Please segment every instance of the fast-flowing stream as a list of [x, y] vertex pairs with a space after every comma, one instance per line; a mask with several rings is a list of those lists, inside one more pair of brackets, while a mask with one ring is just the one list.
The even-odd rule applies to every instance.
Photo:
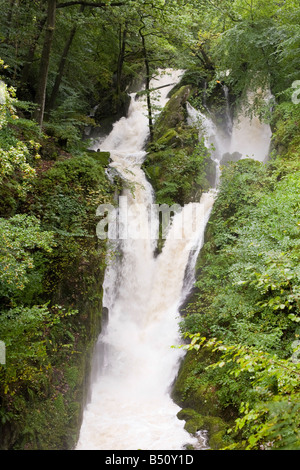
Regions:
[[[179, 450], [190, 444], [198, 448], [205, 448], [205, 442], [199, 444], [199, 437], [192, 436], [184, 430], [184, 422], [179, 420], [176, 415], [180, 409], [171, 399], [170, 390], [177, 373], [183, 350], [171, 346], [180, 344], [179, 325], [179, 309], [194, 284], [193, 270], [197, 256], [202, 246], [205, 229], [214, 201], [214, 192], [205, 193], [199, 202], [186, 205], [173, 217], [161, 254], [155, 256], [158, 215], [154, 205], [153, 191], [141, 168], [145, 156], [144, 145], [148, 135], [147, 113], [144, 100], [137, 100], [133, 94], [128, 115], [116, 123], [110, 135], [94, 147], [110, 152], [112, 161], [110, 167], [122, 177], [127, 186], [120, 199], [119, 209], [114, 215], [118, 220], [116, 239], [110, 241], [109, 263], [105, 273], [103, 306], [108, 310], [108, 320], [98, 340], [93, 368], [90, 400], [85, 409], [77, 449], [106, 450]], [[170, 71], [160, 76], [152, 85], [154, 88], [178, 82], [182, 71]], [[210, 120], [202, 115], [209, 127], [207, 144], [216, 143], [216, 130]], [[173, 85], [160, 88], [160, 107], [167, 103], [167, 95]], [[190, 119], [195, 119], [194, 110], [189, 108]], [[218, 165], [218, 149], [213, 157]], [[234, 140], [229, 143], [234, 147]]]

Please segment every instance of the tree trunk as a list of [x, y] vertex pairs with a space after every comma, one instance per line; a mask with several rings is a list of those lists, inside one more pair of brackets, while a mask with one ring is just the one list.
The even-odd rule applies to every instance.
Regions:
[[146, 71], [146, 88], [147, 102], [148, 114], [149, 130], [150, 140], [152, 143], [153, 139], [153, 122], [152, 107], [150, 93], [150, 82], [151, 78], [150, 73], [150, 65], [147, 52], [145, 37], [142, 32], [143, 28], [144, 29], [144, 25], [139, 31], [142, 40], [143, 52], [144, 60]]
[[34, 60], [35, 51], [37, 46], [38, 41], [40, 37], [46, 22], [47, 18], [46, 15], [38, 24], [36, 33], [33, 38], [27, 54], [26, 58], [24, 62], [24, 66], [22, 71], [21, 82], [23, 87], [27, 87], [27, 80], [28, 82], [31, 67]]
[[[54, 85], [51, 94], [47, 108], [48, 112], [52, 110], [54, 107], [62, 79], [63, 78], [64, 70], [68, 54], [72, 44], [75, 35], [77, 30], [77, 25], [74, 25], [65, 44], [65, 45], [60, 61]], [[85, 7], [83, 4], [80, 9], [80, 13], [82, 13]]]
[[35, 101], [37, 105], [37, 107], [34, 114], [34, 118], [41, 127], [43, 122], [45, 106], [46, 92], [50, 59], [51, 47], [53, 39], [55, 26], [56, 8], [56, 4], [57, 0], [48, 0], [48, 5], [47, 24], [44, 42], [41, 59], [39, 77]]
[[119, 52], [117, 68], [117, 93], [119, 97], [121, 93], [121, 86], [122, 72], [125, 56], [126, 43], [127, 29], [127, 24], [126, 24], [123, 31], [122, 32], [122, 28], [120, 25], [119, 38]]

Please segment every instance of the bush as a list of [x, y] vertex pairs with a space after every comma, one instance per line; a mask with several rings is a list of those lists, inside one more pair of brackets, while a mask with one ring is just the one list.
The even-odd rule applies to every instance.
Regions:
[[[198, 262], [197, 297], [186, 309], [187, 316], [182, 325], [183, 331], [188, 331], [191, 342], [188, 348], [197, 350], [206, 346], [211, 352], [211, 368], [201, 373], [216, 386], [219, 399], [225, 411], [232, 404], [240, 413], [233, 431], [236, 439], [242, 438], [244, 442], [232, 445], [231, 448], [259, 449], [264, 448], [294, 449], [299, 447], [299, 422], [298, 418], [299, 402], [299, 361], [293, 364], [293, 347], [298, 346], [300, 315], [300, 280], [299, 259], [300, 237], [300, 208], [299, 204], [300, 182], [300, 172], [289, 173], [278, 182], [267, 166], [248, 160], [243, 160], [225, 167], [222, 174], [220, 191], [211, 216], [205, 244]], [[270, 168], [274, 168], [272, 161]]]

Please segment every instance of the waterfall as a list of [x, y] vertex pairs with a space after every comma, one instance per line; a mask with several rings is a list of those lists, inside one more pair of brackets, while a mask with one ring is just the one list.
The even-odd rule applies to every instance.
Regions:
[[[242, 158], [252, 158], [261, 162], [265, 162], [268, 157], [272, 132], [269, 124], [263, 122], [255, 115], [251, 117], [247, 113], [245, 107], [242, 107], [234, 121], [233, 125], [231, 141], [229, 151], [231, 153], [238, 152], [242, 154]], [[272, 96], [269, 90], [263, 91], [263, 98], [266, 103], [270, 102]], [[247, 100], [250, 105], [253, 104], [255, 97], [255, 93], [248, 91], [247, 96]], [[262, 91], [258, 89], [257, 93], [262, 93]]]
[[225, 104], [225, 105], [226, 125], [228, 134], [231, 135], [232, 131], [233, 125], [230, 108], [229, 95], [229, 90], [227, 86], [228, 85], [222, 84], [223, 92], [224, 92]]
[[223, 153], [227, 152], [229, 148], [230, 142], [230, 138], [226, 132], [222, 132], [222, 130], [217, 128], [217, 127], [210, 115], [207, 115], [199, 111], [194, 109], [190, 103], [187, 103], [187, 107], [188, 117], [187, 122], [189, 125], [198, 127], [199, 131], [199, 140], [204, 139], [205, 147], [210, 150], [211, 158], [215, 164], [216, 169], [216, 173], [215, 188], [217, 188], [219, 183], [221, 173], [220, 170], [220, 163]]
[[[211, 158], [215, 162], [217, 175], [215, 186], [218, 187], [220, 175], [220, 165], [222, 158], [225, 154], [239, 154], [239, 158], [250, 158], [264, 163], [268, 158], [272, 133], [270, 125], [261, 121], [257, 115], [249, 116], [245, 107], [241, 107], [234, 119], [231, 118], [229, 106], [229, 94], [227, 86], [223, 85], [225, 101], [225, 122], [219, 128], [214, 122], [210, 112], [209, 116], [196, 110], [187, 102], [188, 120], [188, 124], [198, 126], [199, 130], [199, 139], [204, 138], [205, 144], [207, 148], [211, 149]], [[247, 96], [248, 104], [252, 105], [255, 98], [255, 93], [248, 91]], [[269, 91], [265, 91], [262, 96], [266, 103], [270, 102], [272, 96]], [[257, 93], [263, 93], [259, 89]]]
[[[260, 161], [266, 157], [270, 140], [270, 130], [258, 121], [250, 122], [243, 112], [238, 120], [233, 122], [232, 134], [219, 130], [210, 117], [196, 111], [187, 103], [188, 123], [199, 125], [199, 138], [204, 138], [206, 146], [211, 149], [211, 158], [215, 161], [217, 172], [215, 189], [202, 195], [200, 202], [188, 204], [175, 213], [169, 226], [162, 252], [155, 257], [156, 240], [153, 236], [158, 226], [158, 213], [153, 209], [154, 197], [153, 190], [141, 168], [145, 156], [144, 145], [148, 135], [148, 123], [145, 101], [132, 94], [128, 116], [119, 120], [109, 135], [93, 148], [111, 152], [111, 170], [117, 172], [127, 184], [114, 215], [119, 221], [119, 226], [126, 235], [109, 241], [110, 250], [103, 288], [103, 305], [108, 313], [108, 319], [98, 339], [92, 373], [91, 398], [84, 411], [77, 450], [179, 450], [191, 445], [198, 449], [207, 448], [204, 435], [192, 436], [184, 429], [184, 422], [176, 418], [180, 408], [171, 400], [170, 393], [184, 351], [171, 347], [180, 343], [179, 325], [180, 317], [179, 310], [194, 284], [194, 269], [197, 257], [203, 244], [204, 234], [214, 201], [220, 177], [220, 162], [224, 152], [239, 151], [244, 157], [253, 155]], [[160, 75], [151, 87], [160, 89], [159, 105], [163, 107], [168, 102], [169, 83], [178, 82], [183, 71], [168, 71]], [[238, 127], [242, 119], [243, 128]]]
[[[105, 276], [103, 306], [108, 310], [108, 321], [99, 338], [96, 349], [91, 388], [91, 398], [85, 409], [77, 449], [102, 450], [179, 450], [190, 444], [199, 448], [199, 439], [190, 435], [184, 428], [184, 422], [176, 417], [180, 408], [171, 400], [170, 393], [184, 351], [171, 346], [180, 344], [179, 324], [180, 318], [179, 309], [193, 284], [193, 275], [185, 275], [188, 264], [196, 262], [196, 255], [202, 245], [205, 228], [214, 200], [213, 194], [204, 194], [199, 203], [188, 204], [173, 216], [161, 255], [155, 256], [156, 240], [152, 238], [153, 229], [149, 224], [157, 225], [159, 219], [151, 217], [154, 200], [153, 191], [141, 168], [145, 156], [144, 145], [148, 135], [147, 111], [144, 100], [136, 100], [133, 93], [127, 118], [123, 118], [115, 124], [113, 130], [100, 145], [102, 151], [110, 151], [112, 162], [110, 166], [127, 182], [120, 201], [126, 202], [126, 237], [110, 241], [111, 251]], [[159, 76], [156, 83], [152, 83], [150, 87], [157, 88], [178, 81], [183, 71], [169, 71]], [[170, 87], [160, 88], [159, 106], [164, 107]]]

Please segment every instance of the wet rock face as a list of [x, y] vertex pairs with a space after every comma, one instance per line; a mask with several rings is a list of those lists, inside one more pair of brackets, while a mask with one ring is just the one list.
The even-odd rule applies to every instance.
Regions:
[[210, 188], [215, 178], [215, 168], [208, 151], [203, 144], [199, 142], [198, 129], [188, 125], [187, 120], [188, 115], [187, 108], [187, 102], [192, 93], [190, 84], [180, 87], [172, 96], [155, 123], [152, 142], [148, 144], [148, 153], [143, 168], [154, 189], [157, 203], [171, 205], [175, 203], [182, 205], [200, 200], [202, 193]]
[[95, 109], [94, 114], [94, 120], [100, 127], [98, 130], [97, 135], [107, 135], [112, 129], [114, 123], [123, 117], [127, 116], [130, 104], [131, 99], [128, 93], [124, 92], [118, 96], [114, 96], [113, 93], [109, 93], [100, 100]]
[[178, 418], [186, 421], [185, 425], [185, 429], [190, 433], [196, 435], [200, 432], [207, 432], [207, 440], [208, 448], [215, 450], [221, 449], [223, 443], [222, 439], [226, 431], [227, 426], [223, 420], [219, 417], [202, 415], [196, 412], [195, 410], [187, 408], [188, 409], [182, 409], [177, 415]]
[[[203, 372], [209, 361], [209, 356], [207, 352], [199, 352], [196, 354], [192, 352], [188, 352], [183, 361], [173, 389], [172, 396], [174, 400], [182, 409], [177, 415], [178, 418], [185, 421], [185, 429], [190, 433], [194, 435], [200, 431], [207, 431], [208, 448], [218, 450], [224, 445], [223, 438], [228, 427], [227, 422], [223, 419], [221, 407], [214, 386], [208, 383], [201, 383], [201, 365], [203, 365]], [[197, 378], [194, 374], [197, 369]], [[194, 376], [193, 380], [190, 378]]]
[[181, 124], [185, 122], [187, 114], [186, 113], [185, 105], [190, 95], [191, 91], [191, 87], [188, 85], [182, 87], [172, 96], [157, 120], [154, 130], [154, 140], [156, 141], [162, 137], [172, 129], [178, 128]]

